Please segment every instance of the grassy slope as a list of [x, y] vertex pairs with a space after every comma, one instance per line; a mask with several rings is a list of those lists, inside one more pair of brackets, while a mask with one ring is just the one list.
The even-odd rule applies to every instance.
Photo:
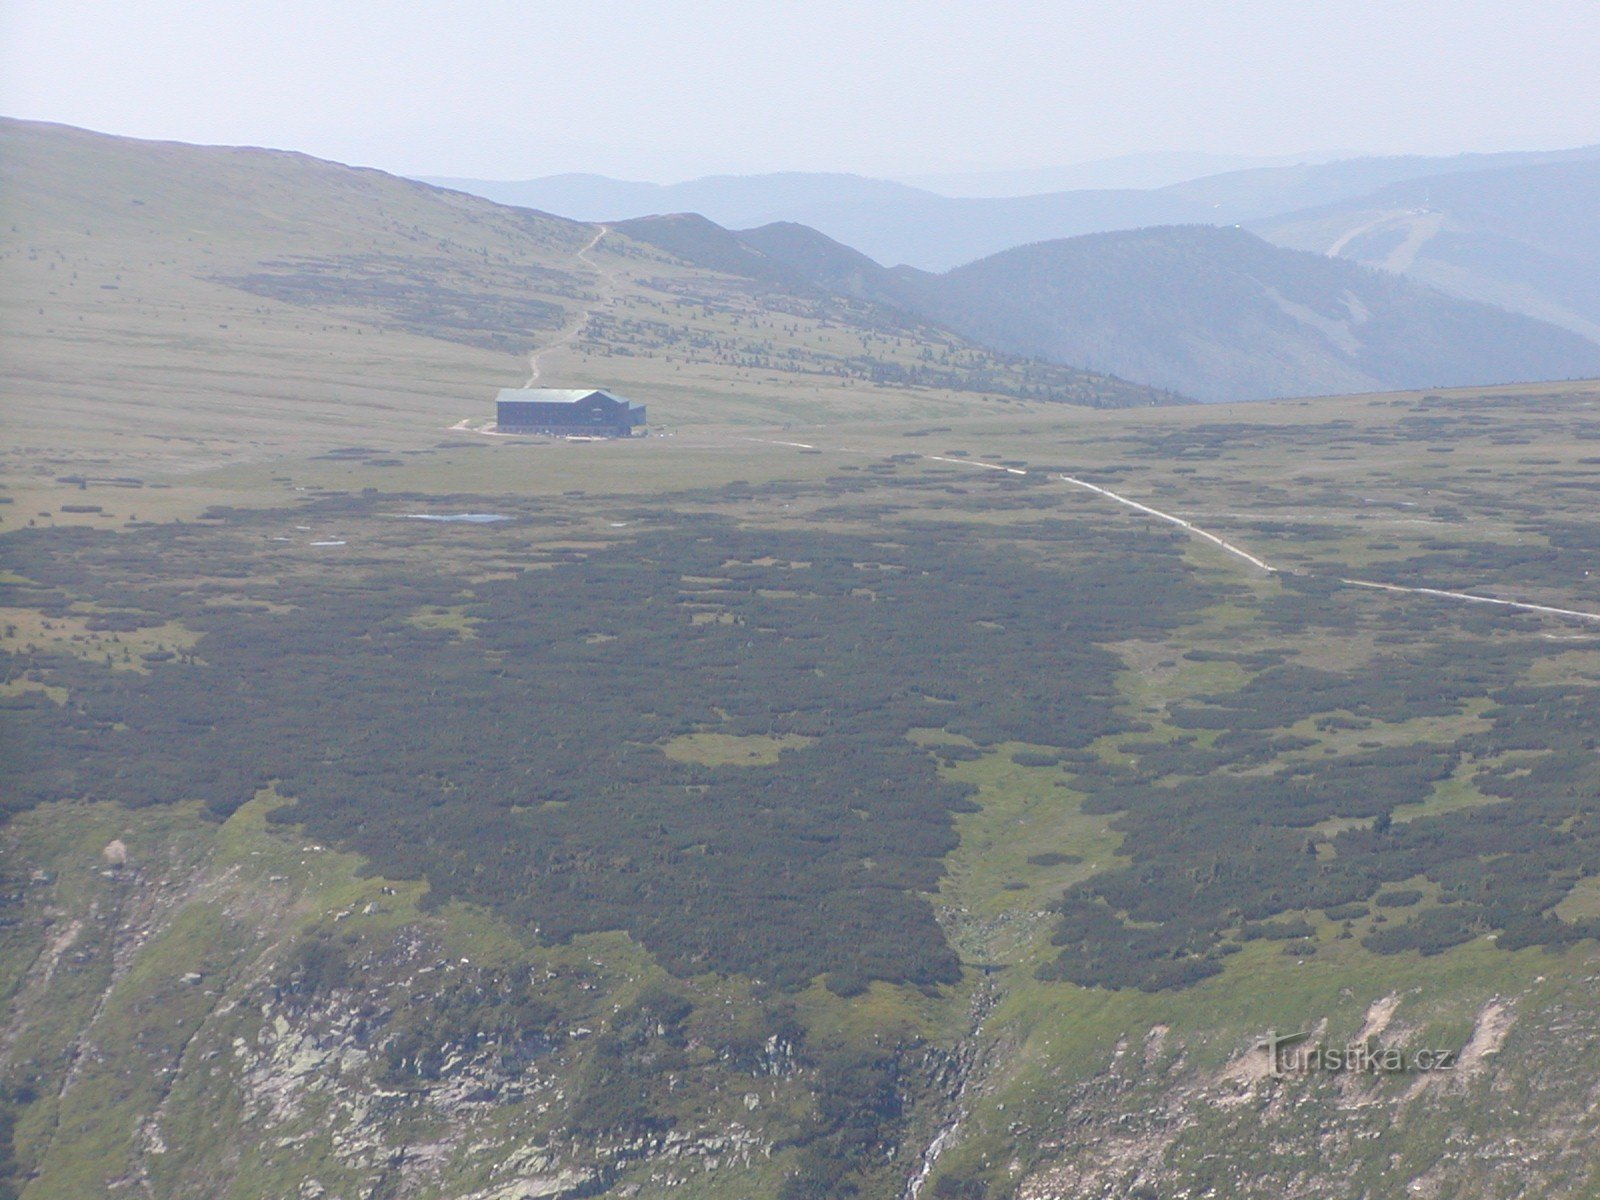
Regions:
[[113, 456], [123, 473], [148, 475], [355, 444], [397, 450], [433, 447], [457, 421], [487, 422], [495, 389], [525, 382], [529, 350], [575, 335], [541, 362], [542, 385], [602, 383], [646, 400], [655, 424], [683, 432], [699, 428], [901, 415], [955, 415], [994, 400], [980, 395], [881, 387], [857, 374], [829, 374], [848, 358], [912, 366], [935, 354], [1004, 374], [1011, 369], [954, 336], [927, 329], [885, 329], [867, 306], [752, 289], [748, 281], [693, 268], [614, 232], [580, 259], [597, 228], [288, 153], [130, 141], [56, 126], [9, 121], [1, 125], [1, 319], [6, 331], [4, 392], [16, 454], [6, 470], [42, 483], [62, 473], [102, 474]]

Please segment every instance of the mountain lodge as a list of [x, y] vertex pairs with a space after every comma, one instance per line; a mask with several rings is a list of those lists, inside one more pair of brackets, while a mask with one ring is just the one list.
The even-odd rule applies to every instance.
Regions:
[[645, 423], [645, 406], [603, 390], [591, 389], [507, 388], [498, 393], [496, 423], [499, 432], [630, 437], [633, 428]]

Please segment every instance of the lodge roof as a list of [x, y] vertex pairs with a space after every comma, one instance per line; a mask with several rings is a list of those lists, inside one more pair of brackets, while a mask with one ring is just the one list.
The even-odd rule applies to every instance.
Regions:
[[506, 388], [499, 391], [497, 402], [555, 404], [566, 405], [575, 404], [594, 396], [599, 395], [616, 404], [623, 405], [630, 411], [642, 411], [643, 405], [602, 389]]

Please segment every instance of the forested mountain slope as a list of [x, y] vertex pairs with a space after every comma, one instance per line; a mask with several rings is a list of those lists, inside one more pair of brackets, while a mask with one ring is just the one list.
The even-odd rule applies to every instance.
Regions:
[[1191, 226], [1103, 234], [1018, 248], [927, 280], [913, 280], [907, 290], [918, 310], [996, 347], [1104, 370], [1213, 401], [1584, 377], [1600, 374], [1600, 344], [1521, 314], [1452, 297], [1396, 276], [1335, 259], [1282, 249], [1241, 230]]
[[[1199, 226], [1163, 227], [1026, 245], [939, 275], [902, 268], [890, 271], [804, 225], [776, 224], [734, 234], [714, 260], [727, 269], [771, 273], [775, 262], [824, 288], [900, 306], [1003, 351], [1083, 366], [1212, 401], [1582, 377], [1600, 374], [1600, 343], [1518, 313], [1452, 297], [1402, 278], [1324, 256], [1282, 249], [1242, 230]], [[630, 224], [641, 237], [654, 237], [658, 218]], [[742, 260], [727, 247], [743, 245]]]

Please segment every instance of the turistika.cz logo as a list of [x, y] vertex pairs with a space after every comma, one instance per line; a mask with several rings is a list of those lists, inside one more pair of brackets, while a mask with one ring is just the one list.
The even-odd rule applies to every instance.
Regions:
[[1453, 1070], [1457, 1065], [1458, 1051], [1427, 1048], [1413, 1050], [1381, 1045], [1374, 1039], [1342, 1046], [1331, 1046], [1321, 1043], [1309, 1045], [1310, 1031], [1282, 1035], [1270, 1029], [1255, 1048], [1267, 1054], [1272, 1074], [1278, 1077], [1326, 1072], [1337, 1073], [1396, 1074]]

